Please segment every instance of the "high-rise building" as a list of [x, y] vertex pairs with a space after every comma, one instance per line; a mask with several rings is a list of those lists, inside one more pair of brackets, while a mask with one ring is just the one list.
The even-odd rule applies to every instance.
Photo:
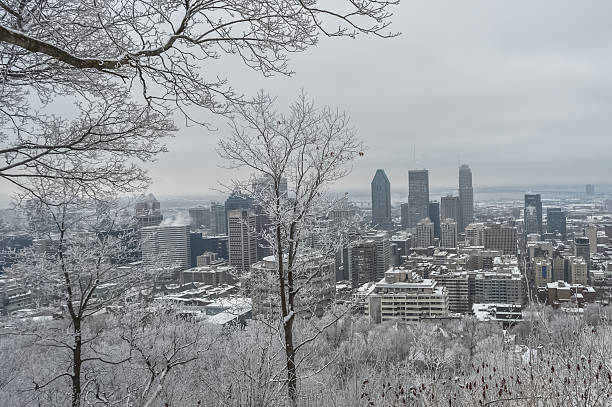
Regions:
[[587, 268], [587, 278], [591, 279], [589, 273], [590, 267], [590, 251], [589, 238], [584, 236], [576, 236], [574, 239], [574, 256], [578, 257], [582, 257], [585, 261]]
[[366, 239], [371, 239], [375, 242], [376, 246], [375, 274], [377, 279], [383, 278], [385, 273], [391, 265], [391, 258], [390, 239], [388, 233], [383, 231], [376, 232], [370, 232], [366, 234]]
[[464, 164], [459, 167], [459, 195], [461, 207], [461, 213], [460, 217], [461, 223], [459, 226], [459, 231], [464, 231], [466, 226], [473, 222], [474, 216], [474, 203], [473, 198], [472, 175], [471, 169], [468, 165]]
[[391, 266], [391, 250], [390, 239], [388, 233], [384, 231], [375, 231], [366, 233], [364, 240], [357, 245], [348, 249], [347, 258], [350, 264], [345, 264], [349, 269], [349, 278], [352, 282], [355, 288], [367, 282], [378, 281]]
[[547, 232], [557, 235], [558, 234], [560, 235], [562, 240], [566, 240], [567, 236], [566, 219], [566, 215], [564, 211], [560, 208], [547, 208]]
[[516, 227], [496, 223], [494, 224], [487, 224], [487, 225], [483, 233], [484, 247], [489, 250], [498, 250], [507, 255], [517, 255], [517, 231]]
[[135, 213], [136, 227], [140, 229], [141, 228], [151, 226], [156, 226], [160, 225], [163, 219], [163, 215], [161, 214], [160, 203], [152, 193], [147, 195], [142, 195], [135, 204]]
[[428, 217], [429, 191], [428, 170], [409, 170], [409, 195], [408, 199], [409, 209], [409, 228], [415, 227], [420, 220]]
[[440, 204], [436, 201], [430, 201], [429, 205], [428, 216], [434, 225], [434, 238], [440, 238]]
[[589, 246], [590, 254], [596, 254], [597, 252], [597, 226], [590, 224], [591, 225], [587, 225], [584, 229], [584, 234], [589, 240]]
[[227, 235], [227, 222], [226, 217], [225, 206], [217, 202], [211, 202], [210, 208], [211, 210], [211, 225], [212, 233], [216, 235]]
[[525, 235], [531, 234], [535, 233], [541, 235], [543, 234], [542, 221], [542, 211], [541, 194], [525, 194], [524, 217], [524, 223]]
[[414, 242], [413, 247], [426, 248], [434, 245], [434, 226], [432, 222], [428, 218], [424, 218], [417, 223], [416, 228], [416, 237]]
[[188, 212], [191, 220], [191, 224], [190, 225], [192, 230], [195, 230], [203, 228], [206, 229], [210, 229], [211, 225], [211, 209], [203, 206], [199, 206], [197, 207], [189, 208]]
[[228, 211], [228, 239], [229, 265], [235, 267], [238, 272], [246, 272], [250, 269], [251, 265], [257, 261], [257, 246], [256, 223], [256, 216], [253, 211], [246, 209], [236, 209]]
[[401, 217], [401, 229], [404, 230], [409, 228], [409, 204], [407, 203], [403, 203], [400, 205]]
[[467, 225], [465, 229], [465, 240], [466, 246], [484, 246], [484, 231], [486, 227], [483, 223], [472, 223]]
[[345, 267], [349, 265], [348, 277], [354, 288], [359, 287], [365, 283], [376, 281], [376, 244], [374, 240], [366, 240], [351, 248], [347, 249]]
[[541, 287], [545, 287], [547, 283], [553, 282], [553, 269], [551, 259], [546, 257], [538, 257], [533, 260], [534, 276], [534, 283], [536, 288]]
[[377, 169], [377, 170], [371, 184], [372, 214], [372, 223], [373, 227], [385, 230], [392, 230], [391, 202], [390, 182], [383, 169]]
[[577, 284], [588, 285], [588, 270], [586, 261], [581, 257], [570, 256], [567, 258], [570, 280], [572, 281], [568, 281], [572, 284]]
[[460, 222], [461, 212], [461, 204], [460, 200], [458, 196], [447, 195], [447, 196], [441, 198], [441, 214], [441, 220], [447, 219], [451, 219], [458, 223]]
[[441, 230], [440, 247], [447, 248], [457, 248], [457, 223], [451, 219], [447, 218], [442, 221], [441, 226]]
[[189, 225], [178, 225], [176, 226], [150, 226], [141, 228], [140, 232], [141, 236], [141, 243], [143, 263], [147, 265], [168, 268], [178, 268], [183, 270], [191, 267], [191, 251], [190, 234]]

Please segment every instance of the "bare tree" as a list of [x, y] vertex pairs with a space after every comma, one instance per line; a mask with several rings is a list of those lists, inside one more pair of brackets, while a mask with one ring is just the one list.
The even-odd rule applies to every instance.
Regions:
[[[288, 55], [315, 45], [320, 35], [353, 37], [360, 33], [372, 34], [384, 37], [394, 35], [388, 29], [391, 8], [398, 0], [341, 1], [323, 6], [315, 0], [96, 0], [76, 1], [0, 0], [0, 162], [0, 177], [20, 185], [23, 178], [38, 176], [66, 177], [84, 182], [97, 181], [104, 176], [121, 185], [129, 184], [130, 165], [134, 158], [147, 159], [160, 150], [159, 139], [173, 129], [169, 120], [177, 109], [194, 122], [206, 122], [190, 108], [203, 108], [216, 113], [227, 113], [231, 104], [240, 98], [222, 77], [210, 73], [216, 60], [228, 55], [236, 55], [248, 67], [261, 72], [265, 76], [291, 73], [288, 63]], [[92, 172], [82, 171], [78, 164], [93, 160], [103, 162]], [[42, 175], [36, 171], [41, 166], [53, 172]], [[65, 112], [73, 98], [77, 100], [71, 112]]]
[[[80, 182], [74, 183], [66, 179], [33, 178], [21, 198], [24, 203], [22, 207], [29, 217], [31, 225], [37, 227], [33, 231], [42, 243], [23, 253], [23, 260], [12, 267], [10, 274], [17, 276], [50, 306], [63, 308], [67, 323], [63, 330], [53, 330], [42, 333], [23, 333], [36, 336], [42, 345], [61, 350], [67, 355], [69, 369], [53, 373], [42, 381], [33, 377], [34, 390], [43, 390], [55, 381], [69, 379], [73, 406], [81, 406], [83, 391], [83, 371], [89, 362], [117, 364], [123, 361], [106, 355], [109, 353], [95, 346], [95, 340], [101, 334], [101, 330], [85, 331], [85, 324], [107, 306], [116, 303], [127, 290], [147, 281], [147, 276], [136, 264], [131, 267], [119, 267], [130, 253], [136, 235], [125, 228], [130, 218], [122, 216], [123, 209], [116, 199], [102, 195], [91, 196], [89, 188], [79, 189]], [[66, 329], [70, 332], [66, 338]]]
[[[322, 237], [321, 231], [316, 228], [318, 216], [324, 216], [343, 201], [327, 197], [326, 188], [349, 173], [351, 160], [362, 154], [362, 144], [358, 141], [346, 115], [328, 108], [319, 109], [303, 94], [291, 105], [287, 114], [278, 113], [274, 107], [274, 100], [261, 92], [250, 104], [237, 107], [241, 118], [231, 121], [232, 135], [219, 141], [219, 154], [234, 167], [246, 167], [268, 180], [264, 187], [256, 189], [254, 200], [260, 205], [266, 215], [270, 231], [265, 237], [273, 253], [276, 262], [274, 282], [276, 286], [278, 321], [281, 325], [286, 357], [288, 395], [295, 402], [297, 395], [297, 351], [318, 336], [326, 326], [317, 327], [313, 336], [295, 343], [294, 324], [300, 299], [304, 299], [312, 282], [320, 276], [324, 269], [315, 265], [324, 265], [327, 259], [311, 258], [308, 242], [316, 235]], [[282, 187], [286, 180], [288, 188], [286, 193]], [[327, 241], [322, 247], [328, 248], [332, 247]], [[336, 248], [329, 251], [335, 254]]]

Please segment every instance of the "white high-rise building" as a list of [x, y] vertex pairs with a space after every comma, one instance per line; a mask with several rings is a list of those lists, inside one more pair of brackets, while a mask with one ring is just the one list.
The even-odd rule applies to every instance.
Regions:
[[584, 229], [584, 234], [589, 240], [589, 250], [590, 254], [594, 254], [597, 253], [597, 226], [591, 224], [591, 225], [586, 226]]
[[157, 266], [167, 268], [172, 268], [176, 267], [182, 269], [190, 268], [191, 264], [190, 235], [190, 225], [177, 225], [175, 226], [154, 226], [144, 227], [140, 230], [141, 236], [142, 257], [144, 263], [150, 266]]
[[457, 222], [447, 218], [442, 221], [441, 225], [441, 234], [440, 247], [447, 248], [457, 248]]

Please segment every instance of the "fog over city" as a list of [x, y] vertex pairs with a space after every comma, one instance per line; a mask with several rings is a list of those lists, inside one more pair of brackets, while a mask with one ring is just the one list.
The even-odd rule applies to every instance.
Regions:
[[[475, 174], [474, 186], [583, 184], [588, 183], [607, 183], [612, 166], [607, 153], [612, 149], [610, 105], [612, 98], [612, 23], [612, 3], [604, 1], [590, 2], [586, 5], [570, 1], [513, 2], [451, 1], [402, 2], [395, 13], [392, 29], [401, 32], [401, 36], [383, 41], [374, 37], [331, 39], [322, 37], [319, 46], [291, 56], [292, 77], [263, 78], [232, 59], [224, 60], [223, 71], [236, 89], [250, 96], [263, 87], [283, 103], [291, 102], [302, 88], [319, 102], [346, 110], [368, 148], [366, 155], [355, 162], [352, 174], [343, 181], [341, 188], [367, 193], [375, 168], [385, 168], [393, 187], [407, 190], [407, 169], [415, 167], [430, 169], [430, 186], [442, 188], [456, 186], [458, 161], [469, 163]], [[229, 177], [228, 172], [217, 168], [222, 162], [214, 151], [217, 138], [228, 133], [223, 121], [205, 117], [218, 125], [218, 131], [210, 134], [198, 127], [181, 127], [176, 137], [168, 142], [169, 152], [160, 156], [150, 171], [154, 184], [151, 190], [163, 194], [212, 193], [218, 179]]]

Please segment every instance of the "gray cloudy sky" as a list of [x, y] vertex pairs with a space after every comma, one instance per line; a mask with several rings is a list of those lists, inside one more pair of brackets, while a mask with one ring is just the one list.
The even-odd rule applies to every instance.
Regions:
[[[342, 188], [367, 190], [376, 168], [385, 168], [394, 188], [407, 188], [407, 170], [415, 165], [412, 150], [416, 144], [417, 167], [429, 168], [432, 188], [456, 185], [458, 160], [469, 163], [472, 168], [475, 186], [592, 183], [610, 183], [612, 140], [609, 135], [612, 125], [612, 1], [414, 1], [402, 0], [394, 18], [394, 29], [403, 33], [400, 37], [386, 40], [363, 36], [355, 40], [322, 38], [320, 46], [292, 56], [293, 77], [265, 79], [227, 58], [224, 63], [229, 80], [239, 90], [252, 95], [261, 87], [278, 96], [281, 103], [292, 101], [302, 87], [321, 105], [328, 104], [346, 110], [369, 148], [365, 157], [357, 161], [352, 175], [342, 184]], [[178, 137], [168, 142], [170, 150], [150, 170], [158, 193], [207, 193], [218, 178], [228, 178], [228, 172], [217, 167], [220, 162], [214, 150], [216, 139], [227, 133], [224, 127], [212, 134], [195, 127], [182, 129]]]
[[[417, 167], [429, 168], [431, 188], [456, 185], [458, 161], [467, 162], [472, 168], [475, 186], [610, 183], [612, 140], [609, 135], [612, 125], [612, 1], [536, 1], [402, 0], [393, 19], [393, 29], [403, 33], [400, 37], [386, 40], [362, 36], [355, 40], [321, 38], [320, 46], [292, 56], [293, 77], [264, 78], [230, 58], [223, 59], [220, 69], [236, 89], [250, 96], [262, 88], [277, 96], [282, 104], [290, 102], [303, 87], [320, 105], [326, 104], [346, 110], [368, 147], [365, 157], [356, 162], [353, 173], [342, 183], [342, 189], [366, 191], [377, 167], [385, 169], [396, 192], [407, 188], [407, 169], [414, 167], [413, 148], [416, 144]], [[170, 151], [149, 167], [154, 183], [151, 190], [157, 194], [211, 194], [217, 179], [228, 179], [231, 173], [218, 167], [221, 162], [214, 150], [217, 139], [227, 133], [224, 123], [209, 117], [202, 117], [219, 125], [219, 131], [211, 133], [197, 127], [183, 128], [168, 144]]]

